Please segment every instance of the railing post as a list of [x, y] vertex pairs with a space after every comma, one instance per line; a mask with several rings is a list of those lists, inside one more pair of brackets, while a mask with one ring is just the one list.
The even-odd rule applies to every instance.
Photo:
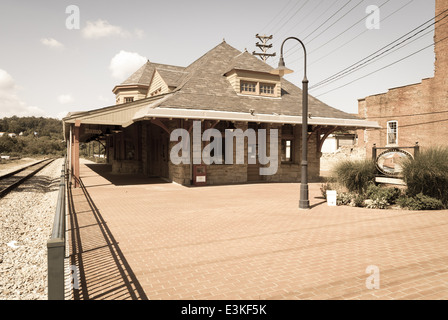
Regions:
[[65, 248], [65, 218], [66, 209], [65, 211], [66, 181], [66, 167], [64, 162], [61, 172], [58, 197], [52, 233], [50, 240], [47, 241], [48, 285], [48, 300], [65, 300], [65, 285], [64, 270]]
[[64, 269], [65, 247], [65, 239], [51, 239], [47, 242], [48, 262], [48, 300], [64, 300], [65, 296]]

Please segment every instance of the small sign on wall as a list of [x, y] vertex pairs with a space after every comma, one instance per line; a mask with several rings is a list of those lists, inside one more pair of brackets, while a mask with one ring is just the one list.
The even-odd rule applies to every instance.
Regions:
[[207, 173], [206, 166], [204, 165], [194, 165], [193, 168], [193, 184], [197, 186], [203, 186], [207, 185]]

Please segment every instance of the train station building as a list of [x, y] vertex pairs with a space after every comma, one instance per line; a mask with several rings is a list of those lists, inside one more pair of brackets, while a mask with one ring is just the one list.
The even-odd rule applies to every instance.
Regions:
[[[112, 88], [116, 98], [116, 105], [80, 112], [71, 112], [63, 120], [73, 176], [79, 177], [79, 144], [94, 140], [100, 140], [105, 146], [107, 160], [114, 174], [133, 174], [158, 177], [183, 185], [205, 185], [256, 182], [300, 182], [302, 103], [302, 90], [280, 76], [271, 74], [272, 67], [246, 51], [241, 52], [223, 41], [187, 67], [183, 67], [154, 63], [149, 61], [122, 83]], [[190, 133], [199, 126], [201, 134], [212, 128], [218, 130], [224, 139], [226, 131], [252, 129], [256, 132], [266, 131], [269, 145], [272, 129], [277, 131], [278, 167], [274, 174], [260, 175], [260, 168], [267, 165], [250, 159], [258, 155], [259, 141], [251, 142], [247, 138], [244, 143], [244, 163], [221, 164], [189, 163], [174, 164], [170, 159], [171, 150], [179, 143], [171, 138], [174, 129], [183, 129]], [[322, 144], [331, 133], [341, 130], [359, 130], [379, 128], [376, 121], [367, 121], [329, 106], [309, 95], [308, 136], [308, 166], [310, 179], [319, 177]], [[203, 148], [212, 140], [201, 142]]]

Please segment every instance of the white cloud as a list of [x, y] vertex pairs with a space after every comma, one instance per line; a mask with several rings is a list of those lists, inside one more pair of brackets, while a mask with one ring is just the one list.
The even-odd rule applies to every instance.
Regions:
[[17, 94], [18, 88], [13, 78], [4, 70], [0, 69], [0, 118], [6, 117], [10, 117], [15, 115], [19, 117], [30, 116], [44, 116], [45, 112], [41, 109], [35, 106], [30, 106], [21, 100]]
[[143, 30], [136, 28], [135, 27], [134, 32], [130, 32], [126, 30], [119, 26], [112, 25], [106, 20], [99, 19], [93, 22], [91, 21], [87, 21], [85, 26], [82, 30], [82, 34], [84, 38], [89, 39], [97, 39], [107, 37], [111, 37], [115, 36], [124, 37], [128, 38], [133, 36], [139, 39], [143, 38], [145, 34]]
[[41, 43], [46, 46], [52, 48], [56, 49], [60, 49], [64, 48], [64, 45], [58, 41], [52, 38], [43, 38], [42, 40], [41, 38]]
[[15, 83], [12, 77], [5, 71], [1, 69], [0, 70], [0, 91], [6, 90], [10, 90], [15, 88]]
[[139, 39], [142, 39], [145, 35], [144, 31], [142, 30], [137, 28], [137, 29], [134, 30], [134, 32], [135, 36]]
[[120, 80], [124, 80], [137, 70], [147, 62], [147, 58], [142, 56], [137, 53], [128, 52], [122, 50], [112, 58], [110, 64], [109, 68], [111, 71], [113, 77]]
[[96, 39], [104, 37], [115, 36], [119, 36], [124, 37], [129, 36], [129, 33], [119, 26], [111, 25], [108, 21], [100, 19], [94, 22], [88, 21], [87, 20], [86, 27], [82, 29], [82, 33], [84, 38], [91, 39]]
[[59, 103], [64, 104], [72, 103], [74, 100], [74, 98], [69, 94], [61, 94], [63, 95], [59, 95], [57, 99], [58, 99]]
[[61, 120], [68, 115], [69, 111], [64, 111], [66, 110], [62, 111], [56, 114], [55, 118]]

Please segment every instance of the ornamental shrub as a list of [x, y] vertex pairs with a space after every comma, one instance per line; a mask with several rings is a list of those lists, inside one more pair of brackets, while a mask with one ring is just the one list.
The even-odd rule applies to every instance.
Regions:
[[337, 205], [350, 205], [352, 201], [356, 196], [356, 195], [346, 192], [342, 192], [344, 193], [338, 193], [337, 196]]
[[397, 200], [402, 194], [401, 190], [399, 188], [393, 187], [395, 188], [377, 186], [377, 185], [372, 184], [367, 187], [367, 188], [365, 196], [367, 199], [375, 200], [379, 200], [381, 199], [385, 201], [390, 204], [395, 204]]
[[366, 191], [367, 187], [374, 182], [375, 176], [377, 170], [375, 164], [372, 160], [363, 160], [353, 161], [345, 160], [338, 163], [334, 168], [333, 172], [334, 172], [336, 181], [343, 186], [350, 192], [355, 192], [361, 194]]
[[386, 208], [390, 205], [389, 204], [385, 198], [377, 198], [375, 199], [370, 201], [366, 206], [366, 208], [371, 209], [388, 209]]
[[448, 205], [448, 147], [437, 147], [435, 148], [430, 148], [422, 151], [413, 159], [408, 159], [404, 160], [402, 166], [403, 170], [402, 173], [408, 189], [408, 193], [412, 198], [420, 194], [440, 200], [445, 206]]
[[422, 193], [420, 193], [413, 197], [402, 196], [398, 199], [396, 203], [400, 205], [400, 207], [411, 210], [440, 210], [445, 208], [444, 204], [440, 200], [427, 196]]

